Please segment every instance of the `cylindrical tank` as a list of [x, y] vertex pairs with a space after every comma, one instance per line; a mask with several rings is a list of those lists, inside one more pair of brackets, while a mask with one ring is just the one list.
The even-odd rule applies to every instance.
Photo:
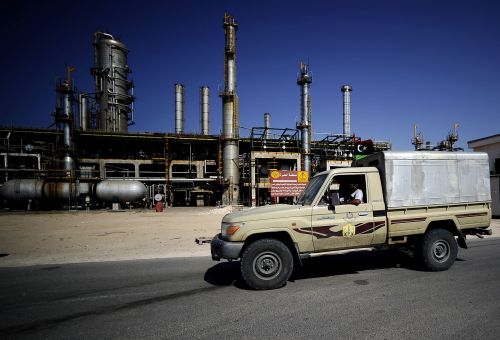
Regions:
[[200, 89], [200, 103], [201, 119], [200, 117], [201, 131], [202, 135], [208, 135], [209, 133], [209, 91], [210, 91], [208, 86], [202, 86]]
[[143, 198], [147, 195], [147, 191], [146, 186], [142, 183], [138, 181], [112, 180], [103, 180], [96, 185], [96, 195], [99, 200], [106, 202], [134, 202], [139, 200]]
[[72, 157], [71, 157], [68, 152], [63, 158], [62, 163], [63, 161], [63, 169], [68, 173], [64, 174], [69, 177], [69, 176], [73, 175], [71, 173], [72, 170], [74, 170], [74, 161]]
[[184, 85], [180, 84], [175, 84], [175, 133], [180, 134], [184, 133]]
[[96, 92], [98, 99], [100, 108], [99, 119], [100, 130], [114, 132], [128, 132], [128, 127], [129, 115], [132, 111], [131, 105], [134, 100], [133, 96], [128, 92], [133, 88], [133, 83], [127, 79], [130, 72], [127, 59], [128, 57], [128, 50], [123, 43], [115, 39], [112, 35], [100, 32], [94, 33], [94, 67], [92, 71], [95, 78]]
[[31, 199], [42, 199], [42, 192], [44, 184], [44, 180], [32, 179], [15, 179], [5, 182], [0, 188], [0, 196], [5, 199], [11, 201], [19, 201]]
[[346, 137], [351, 135], [350, 130], [350, 110], [351, 106], [350, 97], [350, 92], [352, 91], [352, 87], [348, 85], [343, 85], [341, 88], [341, 92], [343, 92], [343, 133]]

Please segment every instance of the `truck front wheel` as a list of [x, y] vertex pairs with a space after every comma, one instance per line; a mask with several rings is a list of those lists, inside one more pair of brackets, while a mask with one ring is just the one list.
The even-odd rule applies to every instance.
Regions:
[[433, 229], [426, 233], [423, 238], [421, 245], [421, 260], [425, 269], [432, 271], [441, 271], [446, 270], [451, 267], [455, 260], [458, 252], [457, 243], [454, 236], [449, 231], [442, 229]]
[[251, 288], [260, 290], [269, 289], [273, 289], [281, 287], [286, 284], [293, 270], [293, 257], [288, 247], [282, 241], [267, 238], [255, 241], [244, 250], [241, 261], [241, 272], [244, 280]]

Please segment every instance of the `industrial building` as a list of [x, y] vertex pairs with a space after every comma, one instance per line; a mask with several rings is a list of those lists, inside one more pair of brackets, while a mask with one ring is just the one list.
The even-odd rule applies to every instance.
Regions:
[[489, 136], [474, 140], [468, 141], [468, 147], [472, 149], [475, 152], [483, 152], [488, 153], [490, 173], [490, 182], [492, 205], [492, 215], [496, 217], [500, 217], [500, 133], [495, 135]]
[[294, 127], [271, 127], [271, 113], [263, 113], [263, 124], [250, 129], [249, 136], [240, 136], [238, 101], [236, 78], [237, 32], [239, 25], [233, 16], [225, 13], [223, 23], [225, 43], [224, 52], [224, 87], [217, 94], [222, 102], [222, 134], [210, 135], [210, 88], [206, 86], [200, 86], [200, 127], [198, 133], [188, 134], [184, 132], [185, 113], [184, 84], [174, 84], [175, 112], [175, 133], [128, 132], [128, 126], [134, 123], [134, 84], [129, 80], [128, 51], [126, 45], [108, 33], [96, 32], [93, 39], [94, 63], [91, 73], [96, 84], [92, 92], [79, 92], [71, 78], [72, 69], [68, 68], [66, 77], [56, 84], [56, 105], [53, 115], [53, 127], [46, 129], [0, 127], [0, 153], [2, 160], [0, 167], [2, 205], [29, 208], [89, 208], [124, 205], [150, 208], [156, 200], [172, 206], [237, 205], [255, 206], [270, 203], [269, 184], [269, 171], [274, 170], [306, 171], [311, 175], [323, 170], [339, 166], [349, 166], [352, 160], [359, 156], [390, 148], [390, 143], [365, 140], [351, 134], [350, 119], [350, 97], [353, 88], [349, 85], [340, 86], [339, 95], [343, 96], [344, 125], [342, 133], [326, 136], [320, 140], [312, 140], [311, 86], [313, 79], [307, 63], [300, 63], [297, 82], [300, 92], [300, 122]]

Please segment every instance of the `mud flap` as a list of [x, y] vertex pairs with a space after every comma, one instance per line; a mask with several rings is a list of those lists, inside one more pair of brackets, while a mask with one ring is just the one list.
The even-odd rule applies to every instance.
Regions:
[[460, 248], [467, 249], [468, 249], [468, 247], [466, 243], [466, 239], [464, 235], [459, 231], [458, 233], [457, 242]]

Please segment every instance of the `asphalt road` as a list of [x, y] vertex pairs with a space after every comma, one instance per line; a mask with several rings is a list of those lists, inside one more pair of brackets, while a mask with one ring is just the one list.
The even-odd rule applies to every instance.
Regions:
[[430, 339], [500, 339], [500, 237], [469, 242], [469, 250], [459, 250], [459, 259], [449, 271], [434, 273], [416, 270], [406, 258], [390, 252], [361, 252], [324, 257], [308, 261], [305, 269], [283, 288], [271, 291], [253, 291], [246, 289], [239, 279], [239, 262], [214, 262], [207, 258], [168, 259], [42, 266], [15, 268], [0, 268], [0, 338], [55, 339], [194, 339], [198, 338], [231, 339], [305, 338], [312, 339]]

